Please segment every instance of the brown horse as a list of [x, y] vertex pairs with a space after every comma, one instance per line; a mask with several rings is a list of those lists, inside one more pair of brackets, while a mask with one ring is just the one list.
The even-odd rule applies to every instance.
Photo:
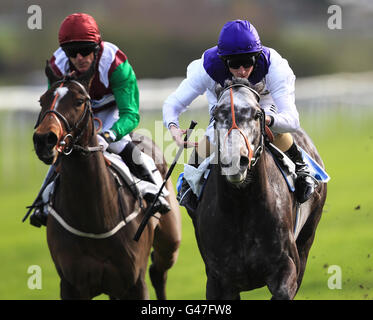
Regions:
[[[220, 97], [214, 112], [215, 124], [216, 160], [212, 166], [200, 203], [192, 217], [199, 249], [206, 266], [207, 280], [206, 295], [208, 299], [240, 299], [240, 292], [267, 286], [272, 294], [272, 299], [293, 299], [300, 286], [305, 269], [308, 255], [322, 211], [326, 197], [326, 184], [320, 183], [310, 200], [301, 205], [302, 214], [307, 218], [298, 236], [295, 235], [296, 215], [296, 201], [264, 143], [264, 113], [260, 108], [258, 102], [259, 95], [242, 78], [227, 84], [225, 89], [220, 88]], [[322, 161], [311, 141], [302, 129], [292, 134], [296, 142], [305, 150], [323, 167]]]
[[[152, 260], [149, 272], [158, 299], [166, 299], [166, 287], [167, 271], [176, 262], [181, 235], [180, 213], [171, 182], [166, 185], [169, 192], [168, 200], [172, 209], [158, 219], [151, 219], [138, 242], [132, 240], [143, 216], [143, 212], [138, 201], [127, 187], [122, 187], [110, 171], [98, 144], [88, 92], [94, 69], [90, 70], [80, 78], [56, 78], [48, 65], [46, 70], [51, 86], [40, 98], [41, 110], [35, 132], [33, 136], [35, 150], [40, 160], [48, 164], [58, 163], [59, 178], [53, 200], [53, 214], [48, 214], [47, 229], [47, 239], [51, 255], [60, 278], [60, 294], [62, 299], [90, 299], [102, 293], [109, 295], [113, 299], [147, 299], [149, 296], [145, 281], [148, 259], [153, 245]], [[151, 140], [142, 137], [144, 152], [157, 159], [157, 167], [163, 177], [166, 173], [167, 166], [162, 153]], [[146, 208], [146, 201], [141, 205]], [[159, 159], [164, 160], [159, 164]]]

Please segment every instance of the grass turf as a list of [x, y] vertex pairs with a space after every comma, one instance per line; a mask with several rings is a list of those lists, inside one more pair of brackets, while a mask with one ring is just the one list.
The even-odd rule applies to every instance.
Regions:
[[[373, 220], [372, 180], [373, 136], [371, 130], [372, 112], [359, 112], [352, 114], [346, 109], [335, 108], [330, 111], [324, 111], [320, 114], [304, 112], [302, 125], [310, 135], [317, 146], [331, 179], [328, 185], [328, 197], [310, 254], [303, 283], [295, 299], [373, 299], [373, 242], [372, 238]], [[37, 158], [33, 151], [31, 138], [34, 116], [26, 115], [20, 119], [15, 114], [2, 112], [0, 116], [0, 168], [1, 172], [0, 191], [0, 270], [2, 277], [0, 284], [0, 299], [59, 299], [59, 280], [49, 253], [46, 241], [45, 228], [38, 229], [20, 222], [26, 211], [25, 206], [30, 204], [36, 195], [47, 169]], [[203, 263], [197, 248], [192, 224], [184, 209], [182, 209], [183, 235], [178, 262], [169, 272], [167, 290], [169, 299], [204, 299], [206, 282]], [[154, 121], [161, 122], [160, 113], [143, 113], [141, 128], [147, 128], [155, 137], [155, 141], [164, 141], [164, 149], [170, 148], [167, 160], [171, 161], [174, 154], [169, 136], [162, 136], [163, 132], [154, 127]], [[26, 273], [31, 265], [40, 265], [42, 272], [42, 289], [30, 289], [27, 284], [32, 274]], [[206, 115], [198, 112], [191, 112], [183, 116], [182, 125], [187, 127], [191, 118], [201, 121], [197, 128], [204, 128], [208, 121]], [[265, 287], [254, 291], [241, 294], [242, 299], [268, 299], [271, 295]], [[328, 285], [335, 273], [335, 266], [339, 267], [341, 272], [341, 289], [330, 289]], [[180, 163], [172, 176], [174, 184], [183, 167]], [[147, 279], [151, 300], [156, 298], [147, 275]], [[187, 154], [183, 160], [187, 161]]]

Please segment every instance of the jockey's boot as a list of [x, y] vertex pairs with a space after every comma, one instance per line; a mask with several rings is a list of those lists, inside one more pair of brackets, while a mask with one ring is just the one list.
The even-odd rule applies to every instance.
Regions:
[[182, 183], [177, 195], [177, 199], [180, 205], [185, 207], [190, 215], [194, 215], [195, 210], [196, 210], [198, 205], [198, 201], [197, 197], [192, 190], [187, 181], [183, 178]]
[[[45, 212], [44, 207], [46, 203], [45, 199], [50, 197], [50, 194], [46, 195], [44, 195], [44, 190], [45, 192], [47, 186], [52, 182], [56, 176], [55, 165], [51, 165], [48, 171], [40, 190], [38, 195], [33, 204], [30, 208], [33, 208], [34, 210], [30, 217], [30, 224], [36, 227], [41, 227], [41, 225], [45, 225], [46, 227], [48, 214]], [[49, 192], [50, 188], [49, 190], [46, 192]]]
[[295, 195], [298, 202], [302, 203], [308, 200], [311, 196], [315, 189], [315, 183], [313, 178], [311, 177], [308, 165], [305, 162], [303, 158], [302, 153], [298, 146], [294, 142], [290, 148], [284, 153], [295, 163], [295, 169], [297, 176], [295, 183]]
[[[152, 173], [146, 165], [143, 159], [141, 150], [136, 146], [134, 142], [129, 141], [125, 147], [119, 155], [123, 160], [130, 170], [137, 178], [151, 183], [157, 185], [153, 177]], [[161, 195], [160, 195], [154, 206], [154, 212], [159, 212], [162, 214], [166, 213], [171, 210], [170, 206], [166, 199]], [[156, 195], [152, 193], [145, 193], [144, 198], [148, 203], [152, 203]]]
[[[198, 204], [198, 199], [197, 197], [192, 190], [185, 178], [182, 178], [182, 181], [180, 189], [177, 194], [177, 199], [180, 205], [185, 207], [192, 218], [194, 217], [194, 213], [197, 208]], [[204, 159], [200, 158], [196, 150], [194, 149], [188, 164], [195, 167], [196, 168], [198, 168], [201, 163], [202, 163]]]
[[36, 227], [41, 227], [42, 225], [46, 226], [47, 220], [47, 215], [44, 211], [44, 204], [41, 200], [37, 202], [36, 202], [34, 206], [35, 206], [34, 212], [31, 214], [30, 219], [30, 224]]

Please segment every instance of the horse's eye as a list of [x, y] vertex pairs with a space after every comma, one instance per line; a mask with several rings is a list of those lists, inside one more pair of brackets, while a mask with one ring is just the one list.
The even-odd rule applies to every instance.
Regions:
[[254, 119], [257, 120], [261, 118], [262, 114], [262, 113], [258, 111], [258, 112], [255, 113]]
[[83, 104], [84, 102], [84, 100], [83, 99], [80, 99], [76, 100], [76, 106], [79, 106]]

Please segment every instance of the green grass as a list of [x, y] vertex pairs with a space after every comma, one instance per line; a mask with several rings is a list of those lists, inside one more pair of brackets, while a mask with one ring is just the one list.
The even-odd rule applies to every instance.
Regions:
[[[328, 188], [328, 197], [310, 254], [304, 279], [296, 299], [373, 299], [373, 213], [372, 184], [373, 135], [371, 128], [373, 113], [359, 112], [353, 115], [346, 110], [333, 109], [333, 112], [323, 112], [319, 115], [310, 113], [302, 113], [302, 124], [317, 146], [331, 178]], [[25, 206], [31, 204], [48, 168], [40, 162], [34, 154], [31, 139], [34, 117], [19, 120], [14, 114], [1, 112], [0, 117], [0, 178], [0, 270], [2, 277], [0, 284], [0, 299], [59, 299], [59, 280], [53, 265], [46, 242], [45, 228], [37, 229], [26, 223], [22, 224], [21, 220], [26, 211]], [[204, 299], [206, 282], [203, 263], [197, 247], [191, 222], [184, 209], [182, 209], [183, 237], [177, 263], [169, 272], [167, 290], [169, 299]], [[149, 132], [157, 132], [156, 142], [165, 140], [163, 147], [170, 148], [170, 138], [154, 128], [154, 120], [161, 121], [161, 114], [148, 113], [143, 115], [141, 126], [148, 128]], [[26, 284], [31, 275], [26, 272], [30, 265], [39, 265], [42, 270], [42, 290], [30, 290]], [[328, 268], [334, 265], [340, 266], [342, 273], [342, 289], [328, 289], [328, 280], [333, 274], [328, 274]], [[183, 126], [187, 127], [191, 118], [199, 120], [198, 128], [204, 128], [208, 120], [205, 114], [201, 114], [192, 110], [183, 116]], [[266, 287], [240, 295], [244, 299], [268, 299], [270, 295]], [[184, 166], [178, 164], [172, 178], [174, 182]], [[155, 299], [155, 295], [147, 277], [151, 299]], [[174, 152], [166, 159], [172, 160]]]

